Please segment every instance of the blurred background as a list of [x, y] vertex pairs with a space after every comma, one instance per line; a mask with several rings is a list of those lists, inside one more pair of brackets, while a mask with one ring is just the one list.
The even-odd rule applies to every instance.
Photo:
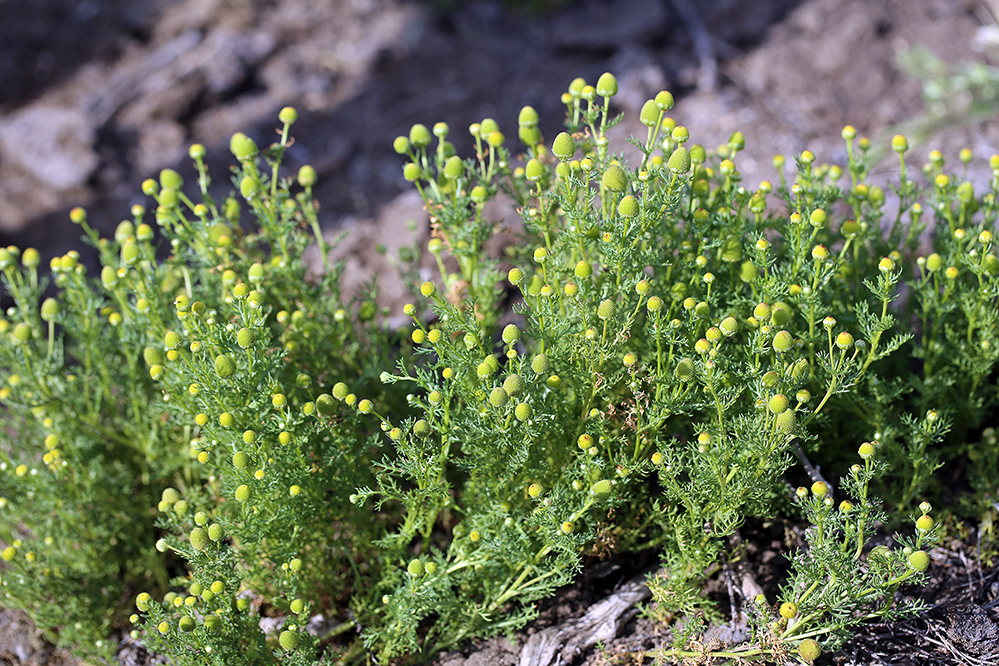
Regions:
[[[820, 161], [843, 164], [847, 158], [839, 130], [848, 123], [883, 147], [895, 131], [908, 133], [917, 165], [935, 148], [954, 161], [959, 148], [971, 148], [976, 155], [969, 177], [989, 181], [988, 156], [999, 151], [999, 74], [995, 68], [997, 0], [105, 0], [0, 0], [0, 245], [38, 246], [45, 260], [78, 245], [79, 230], [68, 222], [70, 207], [86, 206], [92, 223], [108, 236], [133, 203], [148, 203], [138, 188], [143, 179], [171, 166], [193, 181], [186, 148], [195, 141], [206, 144], [216, 183], [227, 181], [228, 137], [242, 130], [264, 145], [274, 139], [278, 109], [291, 104], [300, 111], [287, 173], [308, 162], [319, 171], [323, 225], [355, 230], [341, 252], [361, 273], [387, 269], [384, 257], [371, 249], [382, 242], [391, 249], [410, 240], [406, 221], [423, 221], [419, 199], [401, 176], [402, 159], [391, 150], [392, 139], [416, 122], [448, 121], [459, 153], [471, 154], [467, 125], [492, 116], [514, 143], [518, 109], [531, 103], [539, 112], [548, 142], [558, 130], [565, 112], [558, 99], [574, 76], [593, 82], [605, 70], [617, 75], [621, 92], [612, 102], [629, 118], [617, 131], [645, 136], [636, 118], [643, 102], [665, 88], [678, 99], [671, 116], [691, 130], [692, 142], [716, 147], [738, 128], [747, 139], [738, 164], [748, 187], [775, 176], [771, 156], [812, 150]], [[885, 162], [885, 181], [893, 174], [893, 154]]]

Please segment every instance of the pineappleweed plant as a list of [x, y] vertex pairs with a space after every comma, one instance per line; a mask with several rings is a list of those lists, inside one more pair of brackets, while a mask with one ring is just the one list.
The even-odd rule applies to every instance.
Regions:
[[[644, 105], [636, 165], [608, 145], [615, 78], [605, 74], [594, 87], [576, 79], [564, 95], [568, 127], [547, 147], [530, 106], [518, 118], [519, 154], [491, 118], [471, 126], [475, 157], [458, 157], [445, 124], [416, 125], [393, 145], [408, 160], [402, 174], [423, 193], [434, 234], [426, 250], [437, 261], [439, 279], [414, 285], [410, 330], [392, 330], [371, 289], [350, 303], [340, 296], [338, 265], [307, 274], [302, 254], [313, 241], [328, 256], [311, 193], [315, 170], [283, 178], [281, 162], [297, 113], [282, 110], [278, 142], [262, 150], [243, 134], [232, 137], [234, 193], [216, 204], [200, 146], [191, 149], [197, 175], [193, 188], [171, 169], [142, 184], [154, 207], [135, 206], [112, 240], [98, 238], [80, 209], [72, 213], [102, 258], [101, 280], [90, 280], [74, 254], [52, 260], [58, 295], [43, 303], [36, 253], [9, 248], [0, 258], [6, 289], [16, 302], [3, 321], [1, 398], [15, 419], [0, 473], [5, 594], [65, 645], [107, 656], [106, 632], [121, 625], [126, 597], [135, 601], [134, 634], [178, 663], [312, 663], [321, 642], [347, 660], [405, 661], [476, 636], [513, 631], [535, 615], [535, 602], [571, 580], [587, 556], [658, 547], [665, 566], [651, 581], [658, 617], [718, 615], [700, 592], [727, 557], [726, 540], [750, 517], [809, 521], [805, 542], [778, 603], [752, 599], [753, 639], [716, 657], [777, 660], [835, 649], [863, 619], [905, 612], [893, 603], [900, 584], [920, 581], [938, 531], [922, 497], [933, 493], [937, 466], [963, 458], [996, 460], [995, 440], [980, 429], [995, 407], [997, 259], [992, 241], [998, 175], [981, 198], [933, 153], [921, 189], [907, 170], [904, 138], [893, 142], [901, 164], [897, 212], [871, 179], [867, 143], [847, 127], [848, 173], [802, 152], [791, 175], [776, 158], [777, 182], [746, 189], [735, 165], [745, 140], [737, 133], [710, 154], [667, 115], [673, 98], [664, 91]], [[502, 194], [512, 200], [523, 220], [523, 242], [509, 249], [507, 272], [484, 247], [501, 226], [483, 213], [486, 202]], [[796, 459], [845, 472], [840, 489], [821, 480], [793, 492]], [[899, 535], [896, 548], [868, 550], [868, 540], [885, 521], [904, 526], [919, 510], [914, 537]], [[690, 621], [669, 650], [678, 657], [702, 653]], [[341, 622], [321, 637], [305, 629], [316, 611]], [[77, 597], [63, 608], [67, 590], [102, 589], [100, 598]], [[983, 493], [993, 479], [969, 479]], [[935, 252], [920, 256], [928, 232]]]

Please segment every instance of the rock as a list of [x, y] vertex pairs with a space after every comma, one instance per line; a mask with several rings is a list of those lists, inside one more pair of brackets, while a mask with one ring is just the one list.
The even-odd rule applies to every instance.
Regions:
[[978, 657], [999, 657], [999, 626], [986, 611], [983, 607], [973, 603], [947, 607], [945, 616], [948, 622], [947, 636], [964, 651]]
[[584, 10], [563, 12], [554, 18], [546, 39], [551, 40], [556, 48], [565, 50], [616, 49], [626, 44], [638, 44], [651, 41], [667, 32], [678, 16], [670, 3], [657, 0], [619, 0], [615, 2], [587, 2]]
[[138, 131], [138, 137], [132, 159], [138, 172], [142, 174], [151, 174], [163, 165], [172, 163], [182, 160], [187, 153], [186, 139], [187, 135], [182, 125], [168, 120], [158, 120], [142, 124]]
[[81, 186], [86, 182], [98, 164], [98, 158], [94, 151], [95, 133], [86, 115], [78, 108], [45, 105], [29, 107], [0, 121], [0, 146], [3, 158], [20, 166], [48, 188], [63, 190]]
[[607, 643], [616, 638], [623, 625], [637, 613], [636, 604], [649, 598], [651, 593], [645, 582], [646, 574], [642, 573], [632, 579], [612, 594], [589, 608], [585, 615], [570, 620], [562, 624], [545, 629], [530, 636], [520, 655], [519, 666], [548, 666], [558, 664], [571, 664], [594, 645]]

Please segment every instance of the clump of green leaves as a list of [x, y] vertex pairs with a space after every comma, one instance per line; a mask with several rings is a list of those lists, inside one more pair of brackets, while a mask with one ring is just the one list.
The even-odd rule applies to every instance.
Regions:
[[[981, 61], [965, 61], [954, 64], [949, 63], [930, 52], [925, 45], [917, 45], [897, 53], [896, 59], [901, 68], [914, 79], [922, 83], [923, 99], [927, 106], [925, 112], [909, 123], [910, 133], [921, 137], [927, 135], [935, 128], [964, 124], [988, 119], [994, 115], [999, 103], [999, 69], [988, 64], [983, 57]], [[999, 52], [999, 44], [995, 42], [996, 26], [994, 22], [987, 33], [991, 39], [984, 45], [986, 53], [993, 57]]]
[[[937, 467], [996, 457], [995, 437], [977, 437], [996, 405], [999, 262], [993, 244], [999, 157], [989, 192], [981, 197], [931, 153], [925, 188], [910, 176], [905, 138], [892, 141], [901, 161], [897, 211], [871, 179], [869, 144], [847, 127], [847, 171], [802, 152], [792, 169], [775, 157], [776, 179], [748, 189], [737, 169], [742, 133], [709, 152], [668, 116], [674, 100], [665, 90], [644, 105], [639, 118], [648, 129], [628, 153], [614, 151], [607, 136], [617, 81], [607, 73], [592, 86], [577, 78], [564, 94], [567, 130], [546, 143], [530, 106], [519, 114], [516, 148], [491, 118], [470, 126], [475, 156], [461, 158], [446, 124], [418, 125], [392, 145], [407, 160], [402, 173], [423, 195], [433, 233], [427, 249], [440, 274], [413, 287], [409, 326], [394, 331], [378, 313], [376, 293], [344, 303], [336, 265], [308, 274], [302, 256], [312, 242], [328, 257], [312, 197], [314, 169], [282, 178], [282, 157], [297, 113], [282, 110], [279, 141], [263, 150], [241, 133], [232, 139], [234, 194], [215, 203], [199, 145], [192, 148], [198, 184], [188, 192], [173, 170], [142, 186], [155, 203], [153, 228], [140, 205], [113, 240], [99, 238], [79, 210], [72, 213], [102, 257], [101, 281], [90, 280], [73, 255], [53, 261], [59, 294], [39, 307], [44, 283], [28, 251], [2, 250], [0, 269], [16, 305], [0, 323], [0, 396], [15, 419], [15, 437], [0, 444], [0, 517], [5, 593], [62, 641], [89, 652], [130, 613], [136, 635], [180, 664], [311, 663], [323, 643], [345, 662], [417, 660], [468, 638], [513, 631], [535, 616], [535, 603], [571, 580], [591, 555], [657, 547], [664, 567], [651, 581], [658, 617], [689, 617], [674, 650], [690, 657], [697, 615], [718, 616], [701, 592], [721, 561], [726, 541], [750, 516], [810, 523], [778, 610], [754, 600], [753, 641], [718, 657], [779, 660], [794, 650], [806, 661], [838, 646], [864, 617], [892, 617], [897, 587], [920, 579], [937, 532], [922, 497], [934, 495]], [[501, 258], [485, 250], [502, 225], [488, 216], [486, 204], [500, 196], [510, 200], [524, 222], [520, 240]], [[841, 502], [825, 480], [789, 493], [797, 460], [844, 472]], [[916, 539], [901, 534], [894, 549], [867, 551], [879, 526], [908, 521], [919, 506]], [[64, 597], [107, 580], [101, 603], [74, 600], [72, 629], [55, 612]], [[306, 630], [314, 612], [340, 622], [325, 636]], [[995, 491], [985, 476], [970, 479], [978, 492]], [[927, 234], [935, 252], [921, 257]], [[156, 242], [170, 249], [157, 261]]]

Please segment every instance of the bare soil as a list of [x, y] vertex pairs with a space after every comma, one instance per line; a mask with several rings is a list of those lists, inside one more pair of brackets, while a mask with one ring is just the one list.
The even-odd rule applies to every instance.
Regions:
[[[398, 312], [408, 293], [376, 246], [385, 245], [389, 254], [413, 238], [406, 222], [416, 221], [416, 240], [426, 238], [426, 215], [401, 175], [401, 163], [389, 145], [414, 122], [448, 121], [459, 151], [468, 154], [471, 143], [462, 128], [487, 116], [510, 128], [524, 103], [539, 109], [544, 136], [554, 136], [563, 118], [557, 96], [576, 75], [595, 80], [603, 70], [617, 74], [621, 90], [614, 103], [627, 115], [618, 132], [644, 134], [636, 119], [642, 102], [664, 88], [678, 99], [671, 115], [689, 128], [694, 141], [717, 146], [738, 128], [748, 143], [738, 162], [747, 185], [774, 176], [770, 157], [810, 149], [823, 161], [843, 164], [846, 157], [839, 130], [849, 122], [875, 143], [906, 127], [918, 160], [935, 147], [951, 159], [966, 146], [981, 160], [999, 151], [999, 124], [990, 118], [965, 123], [952, 115], [928, 124], [919, 81], [902, 72], [895, 55], [919, 44], [948, 62], [988, 60], [977, 48], [979, 29], [991, 20], [986, 0], [581, 0], [535, 4], [482, 0], [443, 5], [385, 0], [0, 0], [0, 245], [38, 246], [44, 259], [76, 247], [93, 266], [96, 259], [78, 245], [79, 230], [67, 221], [70, 207], [84, 204], [94, 225], [108, 235], [133, 203], [143, 202], [138, 183], [167, 166], [193, 176], [185, 154], [190, 142], [204, 143], [217, 181], [225, 186], [229, 136], [237, 130], [269, 142], [280, 107], [294, 104], [302, 114], [288, 158], [289, 173], [308, 162], [317, 168], [323, 227], [352, 231], [338, 252], [348, 261], [348, 282], [355, 287], [377, 272], [385, 305]], [[919, 591], [933, 611], [909, 622], [871, 626], [841, 653], [822, 657], [827, 664], [996, 664], [997, 569], [979, 567], [975, 546], [956, 543], [937, 551], [931, 586]], [[650, 564], [619, 557], [593, 569], [544, 607], [542, 617], [512, 643], [498, 639], [439, 657], [441, 666], [524, 663], [523, 648], [531, 636], [579, 618]], [[0, 665], [67, 663], [13, 611], [0, 611]], [[626, 613], [616, 637], [562, 662], [601, 664], [608, 653], [649, 649], [667, 640], [668, 632]], [[780, 542], [758, 530], [742, 534], [757, 582], [775, 591], [780, 582]], [[985, 166], [972, 166], [972, 179], [989, 177]]]

